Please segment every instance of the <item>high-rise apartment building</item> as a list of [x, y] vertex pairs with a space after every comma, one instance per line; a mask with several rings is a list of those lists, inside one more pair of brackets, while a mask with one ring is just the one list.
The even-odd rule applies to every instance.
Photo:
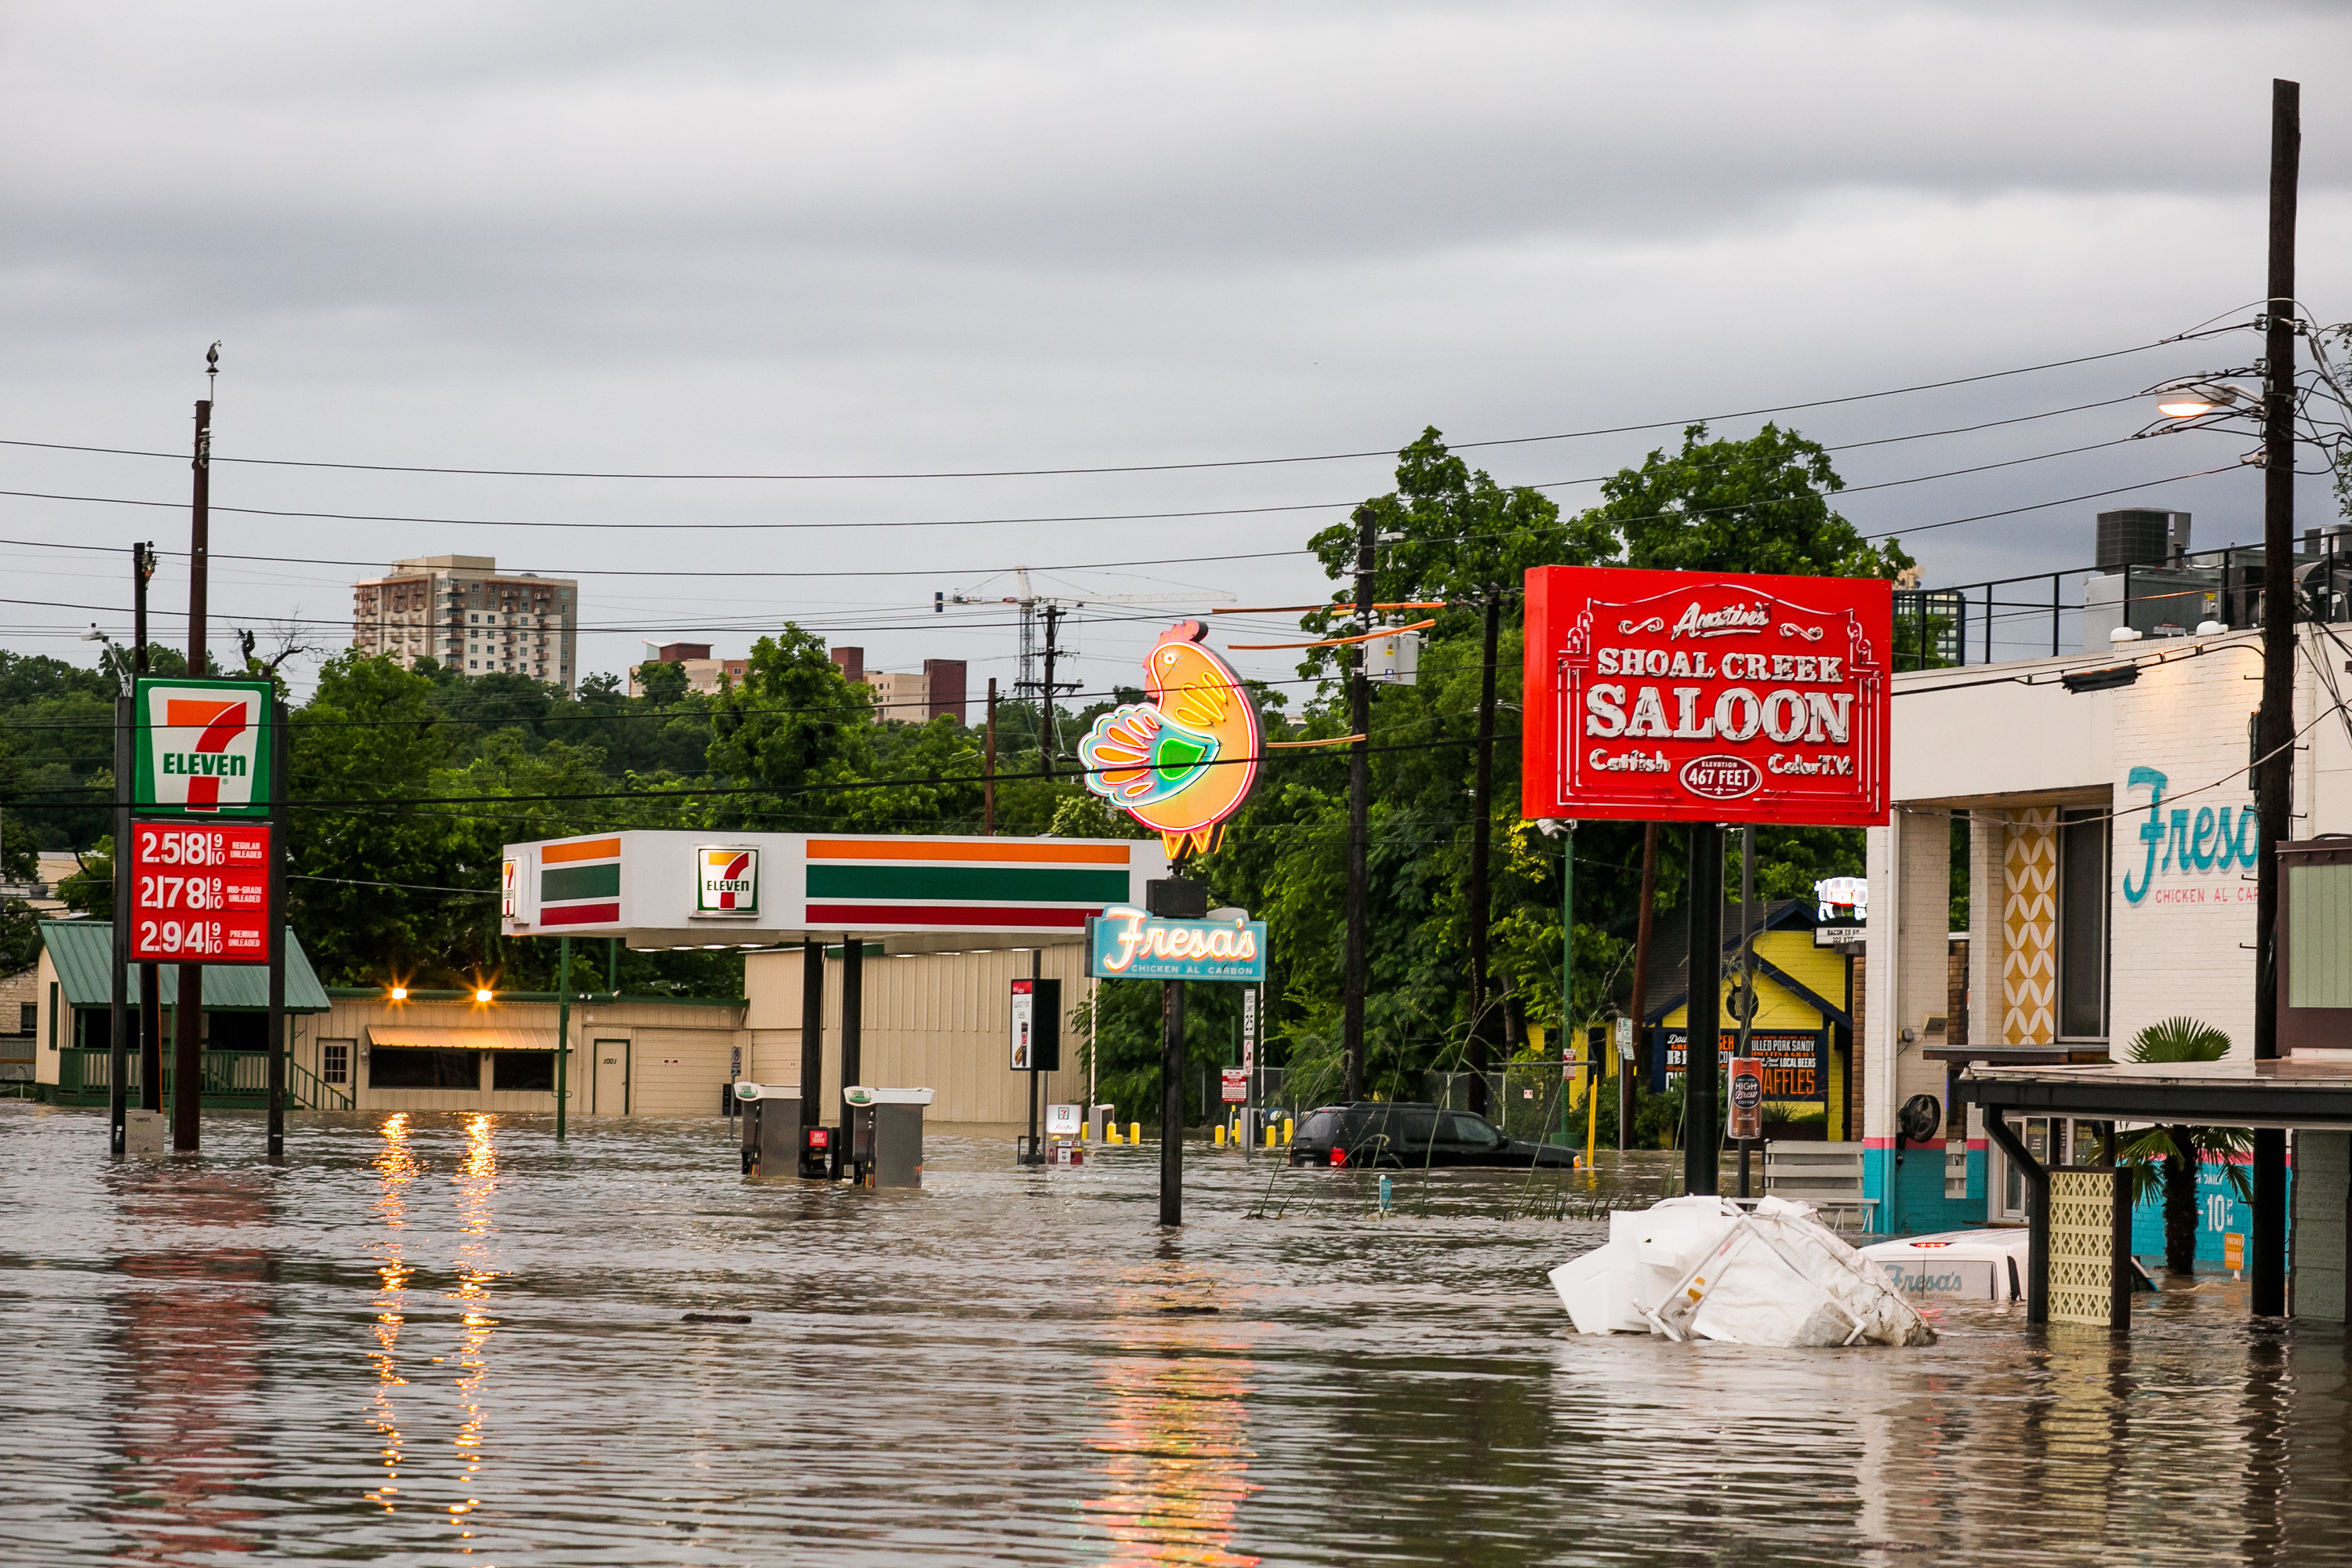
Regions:
[[513, 672], [571, 690], [576, 686], [579, 604], [576, 581], [527, 574], [500, 574], [492, 557], [442, 555], [395, 562], [385, 576], [354, 584], [353, 646], [370, 654], [390, 655], [409, 668], [426, 657], [468, 675]]

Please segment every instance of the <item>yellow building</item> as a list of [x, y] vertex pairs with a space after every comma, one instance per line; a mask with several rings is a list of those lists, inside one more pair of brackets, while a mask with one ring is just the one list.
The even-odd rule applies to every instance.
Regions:
[[[1853, 990], [1849, 946], [1817, 942], [1815, 907], [1808, 900], [1784, 900], [1759, 903], [1755, 940], [1757, 1005], [1750, 1030], [1750, 1053], [1764, 1062], [1768, 1136], [1848, 1140], [1857, 1135], [1853, 1108]], [[1651, 1087], [1662, 1090], [1684, 1070], [1687, 1041], [1688, 974], [1685, 912], [1677, 909], [1656, 921], [1644, 1018]], [[1740, 1013], [1736, 997], [1741, 945], [1741, 905], [1725, 907], [1720, 970], [1723, 1060], [1734, 1055]]]

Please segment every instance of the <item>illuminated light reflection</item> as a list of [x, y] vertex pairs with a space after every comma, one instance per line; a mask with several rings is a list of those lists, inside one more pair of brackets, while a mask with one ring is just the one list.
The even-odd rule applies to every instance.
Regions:
[[407, 1189], [418, 1175], [418, 1165], [409, 1141], [411, 1127], [405, 1112], [390, 1115], [379, 1130], [383, 1143], [373, 1163], [380, 1188], [373, 1208], [385, 1231], [375, 1242], [380, 1286], [375, 1296], [374, 1348], [370, 1353], [377, 1376], [371, 1417], [383, 1438], [380, 1453], [385, 1479], [363, 1497], [387, 1512], [395, 1511], [396, 1480], [404, 1452], [392, 1391], [406, 1384], [399, 1370], [395, 1348], [405, 1316], [406, 1285], [413, 1269], [405, 1263], [401, 1235], [407, 1223]]
[[[1084, 1504], [1088, 1516], [1113, 1542], [1105, 1568], [1156, 1563], [1203, 1564], [1213, 1568], [1249, 1568], [1261, 1559], [1230, 1551], [1238, 1507], [1255, 1487], [1245, 1477], [1255, 1452], [1244, 1440], [1249, 1416], [1244, 1397], [1253, 1390], [1244, 1344], [1190, 1321], [1142, 1325], [1124, 1342], [1133, 1355], [1100, 1362], [1099, 1381], [1112, 1396], [1107, 1416], [1091, 1446], [1106, 1456], [1107, 1494]], [[1129, 1300], [1127, 1311], [1155, 1312], [1160, 1301], [1156, 1295]]]
[[[457, 1212], [463, 1240], [457, 1253], [457, 1289], [449, 1297], [460, 1307], [461, 1335], [457, 1360], [461, 1370], [457, 1384], [464, 1419], [451, 1443], [463, 1465], [463, 1482], [468, 1494], [477, 1490], [483, 1458], [485, 1414], [482, 1393], [487, 1378], [487, 1344], [499, 1321], [488, 1312], [491, 1286], [498, 1276], [489, 1264], [495, 1230], [493, 1201], [498, 1187], [497, 1119], [482, 1113], [467, 1119], [467, 1150], [457, 1173]], [[480, 1502], [470, 1494], [461, 1503], [448, 1506], [452, 1521], [462, 1523]]]

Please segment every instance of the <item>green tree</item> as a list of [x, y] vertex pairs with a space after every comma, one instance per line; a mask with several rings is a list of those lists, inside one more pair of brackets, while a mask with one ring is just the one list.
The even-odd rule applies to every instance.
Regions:
[[1625, 564], [1643, 568], [1892, 578], [1914, 563], [1894, 539], [1874, 547], [1831, 506], [1829, 497], [1843, 487], [1824, 447], [1768, 422], [1753, 438], [1708, 440], [1705, 424], [1687, 426], [1680, 451], [1652, 450], [1639, 469], [1624, 469], [1602, 483], [1603, 503], [1584, 514], [1585, 523], [1612, 529], [1625, 541]]
[[737, 784], [763, 785], [775, 793], [765, 801], [741, 801], [728, 808], [730, 816], [747, 821], [754, 815], [772, 825], [832, 826], [844, 808], [839, 787], [868, 777], [872, 749], [871, 700], [866, 688], [848, 682], [821, 639], [789, 623], [774, 637], [763, 637], [753, 646], [743, 682], [722, 692], [711, 710], [714, 733], [706, 755], [712, 772]]
[[[2243, 1171], [2232, 1157], [2252, 1149], [2251, 1134], [2243, 1129], [2157, 1124], [2124, 1138], [2116, 1154], [2130, 1172], [2133, 1205], [2161, 1189], [2167, 1270], [2183, 1274], [2193, 1272], [2197, 1224], [2197, 1189], [2200, 1166], [2209, 1156], [2218, 1160], [2242, 1200], [2251, 1201], [2252, 1194]], [[2128, 1059], [2137, 1062], [2200, 1062], [2223, 1059], [2232, 1047], [2229, 1037], [2218, 1028], [2190, 1016], [2176, 1016], [2142, 1028], [2128, 1047]]]

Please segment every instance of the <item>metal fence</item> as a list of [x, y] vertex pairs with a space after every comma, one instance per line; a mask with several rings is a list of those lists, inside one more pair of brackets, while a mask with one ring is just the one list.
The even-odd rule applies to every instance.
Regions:
[[[1585, 1111], [1581, 1105], [1570, 1105], [1566, 1079], [1557, 1062], [1512, 1063], [1486, 1073], [1486, 1116], [1509, 1137], [1532, 1142], [1580, 1139]], [[1474, 1093], [1478, 1073], [1433, 1070], [1423, 1073], [1423, 1097], [1437, 1106], [1462, 1110], [1475, 1110]], [[1602, 1094], [1613, 1092], [1605, 1079]]]
[[[2107, 650], [2110, 632], [2126, 625], [2146, 637], [2189, 636], [2206, 620], [2238, 629], [2262, 623], [2265, 551], [2262, 546], [2232, 547], [2111, 568], [2084, 567], [1937, 589], [1897, 590], [1894, 595], [1896, 670], [1943, 668]], [[2291, 570], [2298, 590], [2298, 617], [2330, 624], [2352, 622], [2352, 530], [2307, 530], [2294, 550]]]

